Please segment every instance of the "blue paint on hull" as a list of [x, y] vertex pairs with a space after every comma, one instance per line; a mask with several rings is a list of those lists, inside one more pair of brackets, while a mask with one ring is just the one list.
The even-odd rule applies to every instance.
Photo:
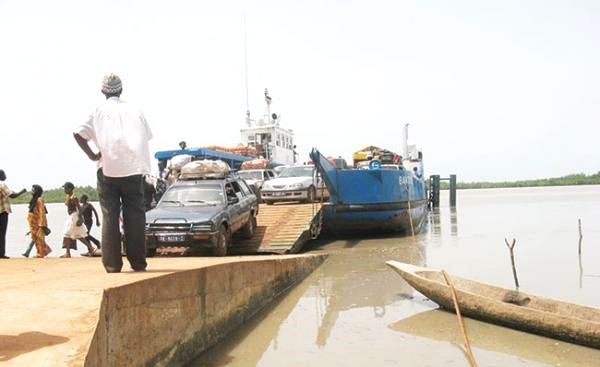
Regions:
[[427, 211], [427, 194], [424, 180], [405, 170], [377, 170], [337, 169], [314, 148], [310, 156], [321, 174], [330, 193], [330, 202], [324, 207], [324, 224], [327, 229], [334, 234], [342, 232], [404, 232], [411, 233], [411, 218], [413, 227], [416, 233], [420, 228]]
[[413, 227], [416, 234], [421, 227], [427, 211], [427, 207], [426, 203], [419, 204], [415, 202], [415, 207], [411, 205], [410, 216], [408, 208], [404, 209], [389, 209], [383, 210], [366, 207], [361, 209], [355, 208], [349, 211], [344, 206], [329, 204], [324, 207], [324, 221], [325, 229], [331, 233], [350, 232], [370, 232], [375, 233], [400, 232], [411, 233], [411, 226], [409, 218], [413, 221]]

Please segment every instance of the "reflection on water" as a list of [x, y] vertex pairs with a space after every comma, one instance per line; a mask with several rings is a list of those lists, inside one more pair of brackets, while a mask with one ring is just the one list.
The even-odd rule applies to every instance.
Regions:
[[[424, 248], [404, 239], [398, 239], [394, 240], [382, 239], [390, 244], [382, 247], [379, 242], [371, 246], [364, 246], [354, 251], [347, 251], [347, 246], [342, 243], [336, 243], [329, 247], [332, 260], [321, 271], [315, 285], [318, 289], [320, 311], [318, 316], [320, 320], [316, 341], [317, 346], [324, 346], [341, 313], [352, 309], [359, 308], [370, 311], [373, 318], [382, 318], [386, 313], [386, 306], [393, 303], [400, 298], [410, 298], [412, 290], [405, 282], [398, 282], [397, 277], [386, 268], [384, 262], [391, 258], [420, 265], [424, 263]], [[340, 251], [336, 248], [340, 245], [344, 246]], [[391, 287], [395, 283], [399, 284]]]
[[[409, 237], [358, 238], [312, 243], [308, 251], [323, 251], [330, 254], [328, 260], [312, 274], [248, 324], [194, 362], [191, 366], [366, 366], [464, 366], [468, 364], [458, 345], [461, 339], [455, 316], [438, 310], [436, 305], [414, 290], [384, 263], [390, 259], [443, 269], [456, 275], [509, 288], [513, 286], [512, 269], [504, 238], [516, 238], [515, 257], [521, 288], [525, 292], [600, 307], [600, 278], [584, 272], [600, 273], [600, 246], [588, 246], [579, 258], [577, 217], [587, 224], [584, 233], [587, 243], [600, 243], [600, 186], [534, 189], [475, 190], [459, 191], [461, 206], [455, 210], [445, 207], [431, 213], [423, 232], [414, 240]], [[471, 320], [466, 321], [475, 357], [481, 366], [545, 365], [592, 366], [600, 360], [600, 351]]]
[[[465, 326], [468, 331], [470, 344], [474, 350], [480, 349], [516, 356], [524, 360], [534, 361], [549, 365], [590, 366], [590, 363], [600, 356], [597, 350], [555, 340], [471, 319], [464, 318]], [[457, 326], [457, 320], [455, 314], [437, 309], [416, 314], [389, 325], [390, 329], [400, 332], [419, 336], [431, 341], [450, 342], [458, 346], [463, 344], [462, 334]]]
[[451, 235], [453, 236], [457, 236], [458, 234], [458, 216], [456, 208], [454, 207], [455, 208], [450, 208], [450, 213], [451, 231]]

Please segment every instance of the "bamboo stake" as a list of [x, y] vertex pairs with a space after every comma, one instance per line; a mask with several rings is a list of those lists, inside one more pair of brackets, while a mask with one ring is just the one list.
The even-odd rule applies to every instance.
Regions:
[[470, 343], [468, 338], [467, 333], [460, 310], [458, 303], [456, 292], [452, 281], [446, 271], [442, 269], [442, 273], [445, 279], [451, 290], [451, 293], [459, 325], [462, 332], [464, 343], [464, 351], [471, 366], [472, 367], [477, 367], [477, 364], [471, 350]]
[[582, 241], [583, 237], [582, 232], [581, 219], [578, 219], [579, 237], [579, 241], [578, 254], [581, 255], [582, 245]]
[[579, 236], [578, 250], [579, 270], [580, 270], [579, 275], [579, 285], [581, 289], [582, 287], [583, 272], [582, 259], [582, 241], [583, 237], [582, 232], [581, 219], [579, 218], [578, 220]]
[[512, 266], [513, 274], [517, 290], [519, 287], [519, 283], [517, 275], [514, 257], [514, 247], [516, 243], [516, 241], [513, 237], [512, 245], [511, 243], [510, 245], [505, 237], [505, 242], [510, 251], [511, 264]]

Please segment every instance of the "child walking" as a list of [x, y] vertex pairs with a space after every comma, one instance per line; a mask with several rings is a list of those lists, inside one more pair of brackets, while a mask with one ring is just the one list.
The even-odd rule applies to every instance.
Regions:
[[87, 239], [94, 244], [98, 248], [102, 247], [100, 241], [91, 235], [91, 229], [93, 225], [93, 220], [92, 215], [94, 215], [96, 220], [96, 225], [100, 227], [100, 223], [97, 211], [94, 207], [88, 200], [88, 196], [84, 194], [80, 197], [83, 220], [88, 232]]
[[86, 229], [83, 225], [83, 219], [81, 213], [81, 209], [78, 198], [73, 191], [75, 186], [70, 182], [66, 182], [63, 186], [66, 195], [65, 204], [67, 207], [67, 212], [69, 216], [65, 224], [63, 243], [63, 247], [67, 251], [60, 257], [67, 258], [71, 258], [71, 249], [77, 250], [77, 240], [81, 241], [87, 246], [88, 252], [83, 256], [92, 256], [94, 253], [94, 249], [87, 238], [86, 238], [88, 234]]

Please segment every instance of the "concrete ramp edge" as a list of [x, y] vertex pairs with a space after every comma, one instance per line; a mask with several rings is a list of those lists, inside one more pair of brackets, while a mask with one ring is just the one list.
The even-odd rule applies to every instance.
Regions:
[[85, 359], [85, 366], [182, 366], [202, 352], [214, 345], [271, 302], [280, 294], [307, 276], [326, 259], [326, 255], [298, 255], [256, 260], [245, 260], [220, 264], [168, 274], [105, 290], [102, 298], [98, 323]]

